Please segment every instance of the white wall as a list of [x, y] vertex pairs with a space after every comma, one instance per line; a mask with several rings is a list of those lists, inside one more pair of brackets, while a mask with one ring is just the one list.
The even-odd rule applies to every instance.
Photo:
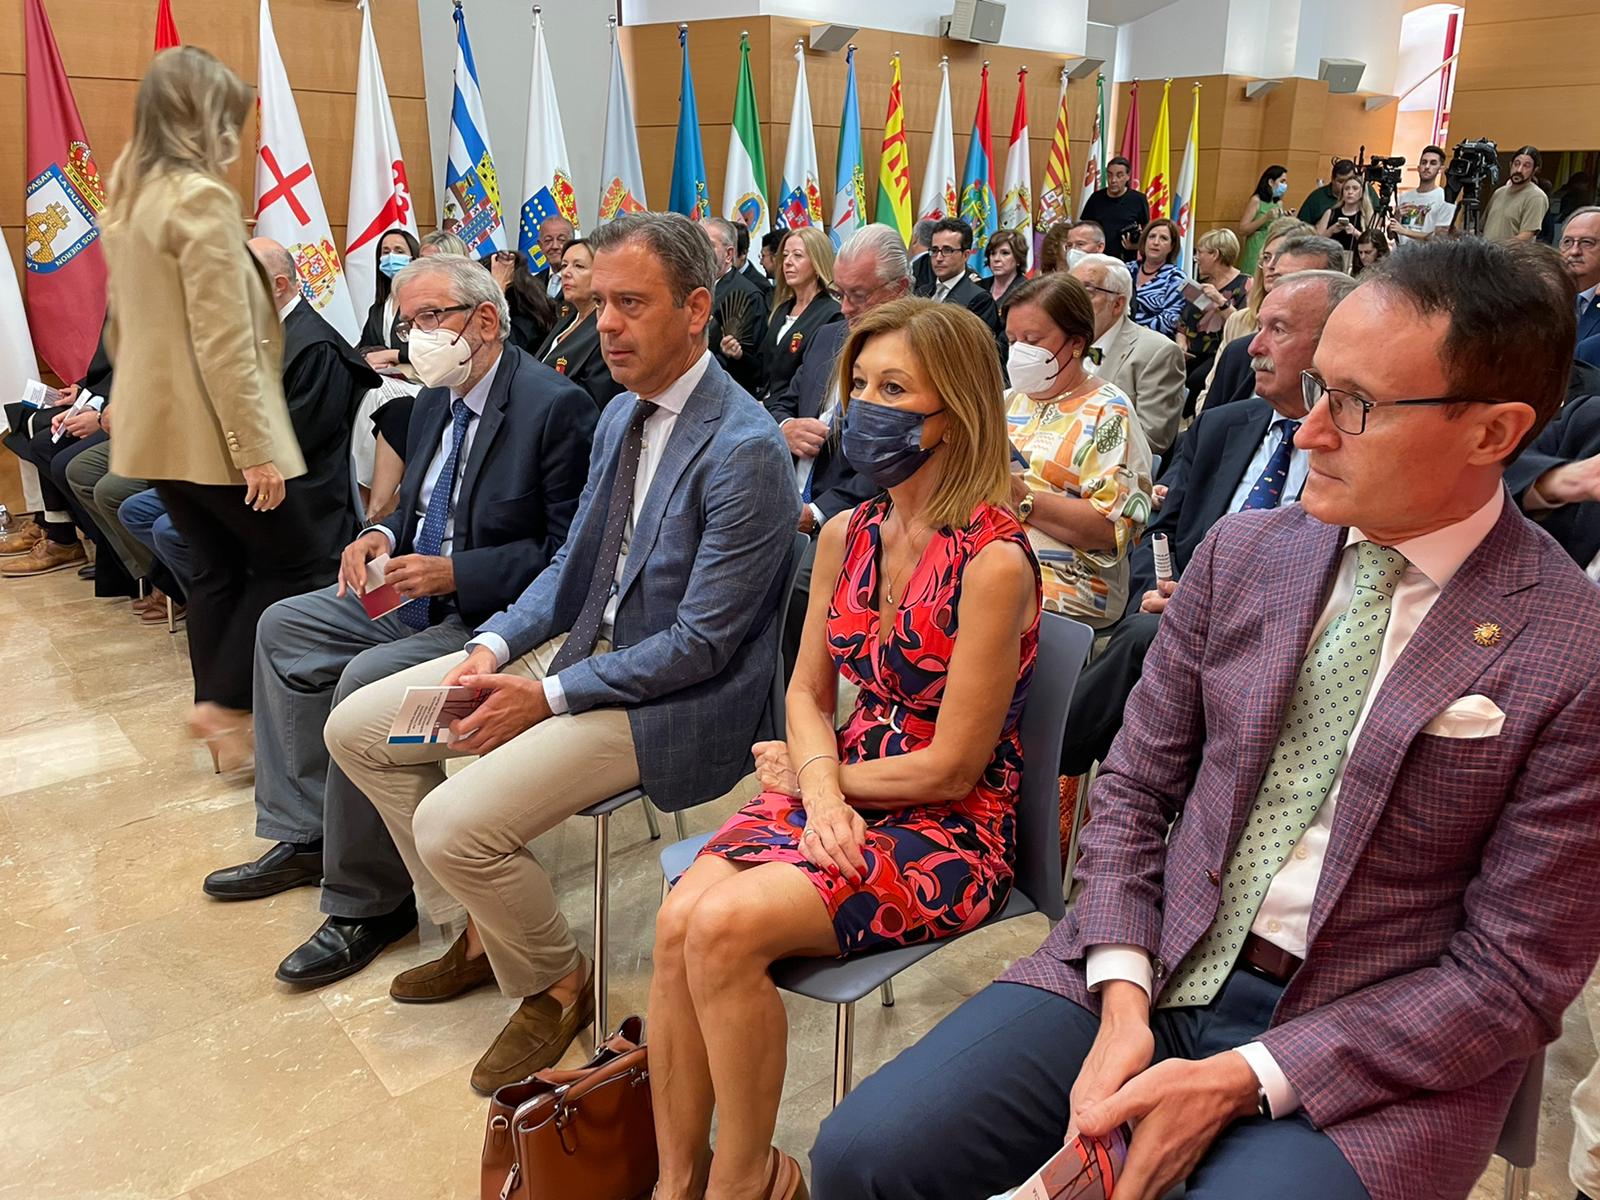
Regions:
[[[847, 24], [927, 36], [938, 36], [938, 19], [952, 12], [954, 0], [889, 0], [867, 8], [858, 0], [622, 0], [623, 21], [627, 24], [659, 23], [742, 16], [777, 16]], [[1088, 0], [1007, 0], [1001, 42], [1004, 46], [1082, 55], [1085, 47]]]
[[1115, 75], [1118, 81], [1223, 73], [1227, 47], [1230, 0], [1178, 0], [1173, 5], [1121, 26]]
[[[596, 215], [610, 50], [607, 16], [611, 6], [596, 0], [545, 0], [543, 17], [578, 200], [580, 225], [591, 225]], [[531, 0], [465, 0], [467, 25], [485, 104], [491, 144], [507, 205], [520, 203], [533, 42]], [[456, 41], [450, 0], [418, 0], [435, 190], [442, 192], [447, 151]]]

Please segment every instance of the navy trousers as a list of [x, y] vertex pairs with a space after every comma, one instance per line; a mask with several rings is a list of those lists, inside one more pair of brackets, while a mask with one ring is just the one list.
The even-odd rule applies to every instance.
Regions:
[[[813, 1195], [822, 1200], [979, 1200], [1014, 1189], [1061, 1146], [1069, 1115], [1070, 1090], [1098, 1032], [1097, 1016], [1063, 997], [1024, 985], [995, 982], [969, 1000], [910, 1048], [872, 1075], [824, 1120], [812, 1151]], [[1188, 1180], [1186, 1200], [1368, 1200], [1368, 1193], [1333, 1141], [1297, 1113], [1276, 1121], [1253, 1117], [1227, 1128]], [[1153, 1019], [1157, 1058], [1199, 1059], [1247, 1043], [1265, 1029], [1282, 988], [1243, 970], [1234, 972], [1213, 1004], [1200, 1008], [1157, 1011]]]

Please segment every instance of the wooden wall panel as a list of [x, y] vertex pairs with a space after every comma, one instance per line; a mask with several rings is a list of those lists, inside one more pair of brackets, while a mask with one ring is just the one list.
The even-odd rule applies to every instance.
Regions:
[[1464, 0], [1466, 7], [1449, 130], [1450, 144], [1466, 139], [1490, 138], [1506, 149], [1531, 142], [1546, 151], [1592, 149], [1600, 145], [1600, 126], [1594, 114], [1600, 110], [1600, 57], [1594, 50], [1600, 39], [1600, 5], [1593, 0], [1542, 0], [1536, 5], [1520, 0]]

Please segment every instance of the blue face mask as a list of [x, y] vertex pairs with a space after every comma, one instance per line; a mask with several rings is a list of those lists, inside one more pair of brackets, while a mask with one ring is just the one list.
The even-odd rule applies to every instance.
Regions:
[[918, 471], [933, 454], [936, 447], [925, 448], [921, 445], [925, 420], [943, 409], [927, 414], [912, 412], [861, 400], [853, 400], [846, 411], [842, 435], [842, 450], [850, 464], [878, 487], [888, 489], [903, 483]]
[[393, 252], [381, 256], [379, 260], [379, 270], [386, 276], [391, 278], [411, 261], [411, 255], [403, 253]]
[[1281, 198], [1286, 194], [1287, 188], [1286, 182], [1280, 181], [1272, 185], [1272, 193], [1275, 198]]

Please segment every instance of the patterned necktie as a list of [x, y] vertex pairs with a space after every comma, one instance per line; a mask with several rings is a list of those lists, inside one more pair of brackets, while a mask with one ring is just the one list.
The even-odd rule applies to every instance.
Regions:
[[1219, 910], [1209, 930], [1178, 966], [1158, 1003], [1161, 1008], [1210, 1004], [1233, 968], [1273, 878], [1313, 822], [1332, 785], [1376, 670], [1395, 592], [1408, 561], [1395, 550], [1365, 540], [1357, 545], [1355, 589], [1349, 607], [1332, 620], [1304, 661], [1277, 743], [1237, 845], [1221, 877]]
[[[431, 493], [424, 518], [414, 538], [414, 553], [424, 556], [439, 556], [453, 504], [454, 487], [461, 450], [473, 413], [461, 398], [452, 401], [453, 422], [449, 449]], [[432, 597], [422, 597], [408, 602], [398, 612], [400, 619], [413, 630], [421, 631], [429, 626]]]
[[587, 595], [567, 639], [552, 660], [547, 673], [554, 674], [588, 657], [596, 646], [604, 612], [611, 595], [625, 530], [631, 512], [643, 442], [643, 428], [646, 420], [659, 407], [652, 402], [638, 399], [623, 440], [598, 555], [593, 567]]
[[1265, 468], [1254, 484], [1241, 507], [1241, 511], [1277, 508], [1281, 502], [1288, 475], [1294, 447], [1293, 440], [1300, 425], [1299, 421], [1287, 420], [1281, 423], [1281, 440], [1275, 448]]

